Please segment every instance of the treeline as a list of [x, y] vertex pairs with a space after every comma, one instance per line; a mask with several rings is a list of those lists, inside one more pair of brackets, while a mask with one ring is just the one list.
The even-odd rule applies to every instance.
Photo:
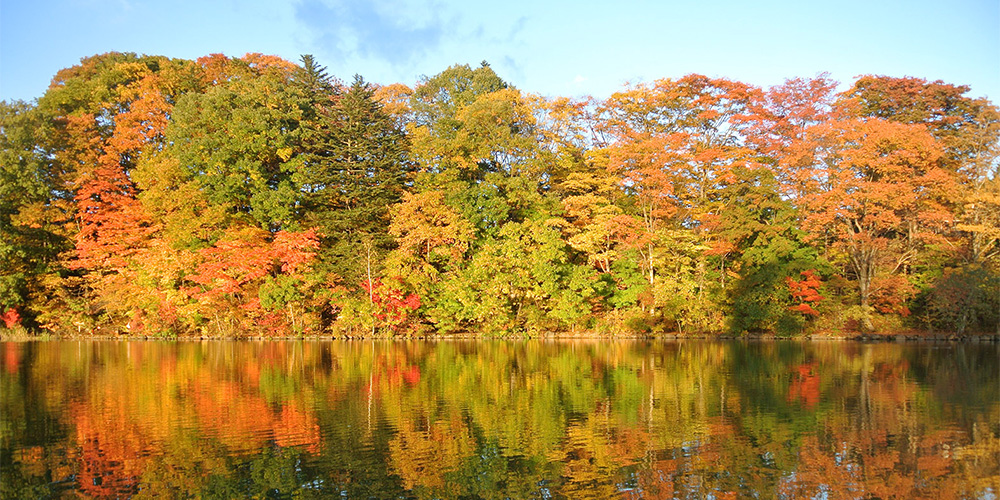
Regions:
[[629, 86], [603, 100], [538, 97], [513, 88], [484, 63], [480, 67], [454, 66], [411, 87], [339, 81], [308, 55], [298, 64], [254, 53], [237, 59], [214, 54], [194, 61], [108, 52], [57, 73], [48, 91], [35, 102], [0, 102], [0, 314], [6, 327], [101, 334], [237, 336], [241, 335], [589, 332], [606, 333], [712, 332], [793, 334], [809, 331], [924, 329], [956, 331], [1000, 331], [1000, 116], [991, 102], [966, 96], [968, 87], [907, 77], [863, 76], [842, 94], [826, 76], [792, 80], [768, 89], [696, 75]]

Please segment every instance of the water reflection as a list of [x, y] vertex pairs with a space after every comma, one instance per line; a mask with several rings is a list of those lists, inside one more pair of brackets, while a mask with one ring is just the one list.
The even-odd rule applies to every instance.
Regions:
[[57, 342], [0, 344], [0, 437], [0, 498], [39, 498], [72, 494], [98, 498], [254, 497], [443, 498], [995, 498], [1000, 492], [1000, 349], [993, 345], [905, 345], [840, 343], [698, 342], [210, 342]]

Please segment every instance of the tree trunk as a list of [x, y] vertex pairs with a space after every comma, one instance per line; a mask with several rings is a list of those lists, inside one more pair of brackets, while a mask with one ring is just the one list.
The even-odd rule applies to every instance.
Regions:
[[875, 272], [875, 258], [876, 252], [872, 249], [857, 249], [851, 259], [857, 274], [860, 305], [862, 310], [861, 323], [861, 329], [866, 332], [870, 332], [874, 331], [874, 326], [871, 319], [870, 312], [871, 308], [870, 301], [872, 279]]
[[376, 320], [373, 295], [374, 291], [374, 287], [372, 279], [371, 264], [371, 256], [372, 244], [370, 239], [365, 241], [366, 253], [366, 269], [368, 285], [369, 298], [372, 317], [371, 318], [371, 335], [374, 339], [376, 324]]
[[872, 322], [869, 312], [871, 308], [867, 289], [862, 292], [862, 296], [861, 299], [862, 315], [860, 319], [862, 332], [873, 332], [875, 328]]

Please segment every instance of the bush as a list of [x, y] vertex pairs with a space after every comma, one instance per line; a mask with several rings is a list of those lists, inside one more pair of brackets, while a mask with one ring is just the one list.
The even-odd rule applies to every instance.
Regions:
[[1000, 276], [981, 266], [975, 265], [954, 269], [947, 269], [933, 284], [926, 297], [925, 313], [927, 321], [936, 328], [955, 332], [961, 334], [968, 330], [975, 331], [988, 331], [997, 327], [1000, 304]]

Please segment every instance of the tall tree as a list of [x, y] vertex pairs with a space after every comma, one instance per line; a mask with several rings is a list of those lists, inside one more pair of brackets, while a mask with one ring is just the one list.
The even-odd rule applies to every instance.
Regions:
[[837, 109], [846, 116], [875, 117], [901, 123], [924, 125], [943, 146], [942, 164], [947, 170], [957, 173], [966, 188], [953, 200], [962, 222], [960, 228], [966, 235], [965, 260], [973, 263], [981, 260], [985, 253], [995, 252], [993, 241], [984, 230], [989, 224], [985, 221], [994, 216], [990, 214], [990, 183], [997, 170], [997, 162], [1000, 157], [1000, 111], [986, 99], [976, 99], [966, 95], [970, 90], [969, 86], [948, 84], [939, 80], [930, 82], [921, 78], [907, 77], [900, 78], [867, 75], [858, 79], [850, 89], [840, 96]]
[[901, 123], [925, 125], [933, 136], [942, 141], [946, 153], [942, 159], [952, 164], [951, 168], [958, 170], [963, 162], [978, 146], [974, 137], [976, 125], [980, 124], [986, 107], [991, 107], [987, 101], [964, 96], [971, 89], [967, 86], [947, 84], [940, 80], [929, 82], [921, 78], [909, 77], [898, 78], [894, 77], [866, 75], [859, 78], [850, 89], [840, 96], [837, 104], [840, 112], [846, 116], [873, 117]]
[[457, 130], [458, 124], [455, 118], [460, 108], [474, 102], [479, 96], [507, 88], [510, 86], [497, 75], [484, 60], [479, 68], [473, 69], [467, 65], [454, 65], [442, 72], [422, 82], [416, 89], [411, 98], [411, 105], [414, 111], [416, 124], [430, 127], [434, 133], [447, 138]]
[[[953, 216], [948, 201], [956, 188], [954, 175], [941, 167], [940, 159], [943, 153], [940, 145], [923, 126], [902, 124], [878, 119], [854, 120], [828, 122], [813, 129], [825, 147], [818, 153], [812, 177], [811, 192], [799, 200], [804, 211], [804, 225], [817, 243], [829, 237], [833, 249], [843, 253], [848, 268], [856, 279], [859, 302], [864, 314], [875, 304], [886, 308], [895, 301], [873, 304], [873, 299], [882, 291], [892, 295], [906, 290], [902, 283], [891, 280], [915, 258], [922, 244], [936, 240]], [[863, 317], [864, 329], [874, 328], [868, 315]]]
[[[663, 79], [650, 84], [638, 85], [612, 95], [599, 109], [599, 125], [610, 142], [603, 148], [609, 169], [619, 177], [623, 189], [632, 196], [634, 213], [643, 221], [642, 245], [636, 247], [641, 258], [640, 264], [657, 300], [672, 301], [683, 290], [692, 290], [697, 304], [709, 303], [706, 293], [716, 293], [719, 281], [711, 279], [710, 255], [704, 252], [719, 247], [719, 240], [711, 231], [713, 221], [725, 208], [719, 191], [734, 180], [732, 170], [753, 160], [752, 152], [742, 140], [750, 107], [759, 91], [742, 83], [689, 74], [679, 80]], [[715, 320], [705, 317], [701, 328], [713, 328]], [[660, 272], [670, 273], [666, 278], [665, 288], [658, 285]], [[674, 267], [672, 263], [685, 262], [690, 257], [693, 264]], [[716, 251], [716, 257], [724, 261], [728, 252]]]
[[87, 297], [90, 303], [76, 310], [89, 308], [92, 316], [123, 324], [140, 308], [130, 299], [144, 295], [144, 287], [134, 274], [153, 240], [155, 227], [139, 200], [132, 175], [143, 160], [161, 149], [174, 98], [194, 85], [189, 63], [155, 56], [110, 53], [83, 60], [79, 66], [60, 72], [38, 106], [52, 118], [53, 133], [49, 143], [51, 159], [74, 168], [72, 191], [78, 230], [75, 234], [76, 252], [65, 264], [76, 273], [54, 281], [49, 290], [54, 297], [62, 296], [67, 288], [75, 289], [71, 295]]
[[304, 191], [304, 219], [322, 232], [321, 258], [334, 273], [352, 283], [359, 283], [366, 266], [365, 244], [372, 244], [379, 256], [392, 247], [393, 241], [389, 234], [389, 208], [399, 201], [412, 168], [408, 155], [408, 142], [406, 136], [374, 97], [374, 88], [357, 75], [349, 89], [336, 89], [328, 102], [319, 104], [317, 120], [304, 135], [304, 165], [295, 178]]
[[51, 130], [45, 118], [37, 107], [19, 101], [9, 102], [0, 102], [0, 314], [6, 311], [18, 309], [18, 316], [32, 321], [37, 313], [38, 297], [43, 277], [59, 270], [58, 260], [60, 253], [71, 248], [70, 222], [72, 215], [69, 175], [46, 151], [46, 137]]
[[[185, 176], [176, 181], [180, 184], [194, 183], [204, 195], [209, 205], [221, 209], [227, 218], [255, 224], [271, 230], [283, 229], [294, 223], [296, 207], [301, 193], [291, 177], [302, 165], [299, 156], [300, 124], [305, 100], [302, 90], [290, 84], [296, 66], [276, 59], [250, 54], [243, 59], [212, 60], [202, 61], [203, 72], [218, 71], [212, 82], [218, 82], [203, 93], [188, 93], [178, 99], [166, 133], [170, 155], [176, 158]], [[228, 222], [222, 220], [211, 222], [221, 228]], [[229, 77], [233, 72], [241, 77]]]
[[302, 87], [307, 98], [312, 103], [318, 102], [329, 96], [333, 93], [335, 86], [332, 77], [328, 75], [326, 67], [319, 64], [311, 54], [306, 54], [301, 57], [301, 64], [295, 71], [293, 75], [294, 81], [298, 86]]

